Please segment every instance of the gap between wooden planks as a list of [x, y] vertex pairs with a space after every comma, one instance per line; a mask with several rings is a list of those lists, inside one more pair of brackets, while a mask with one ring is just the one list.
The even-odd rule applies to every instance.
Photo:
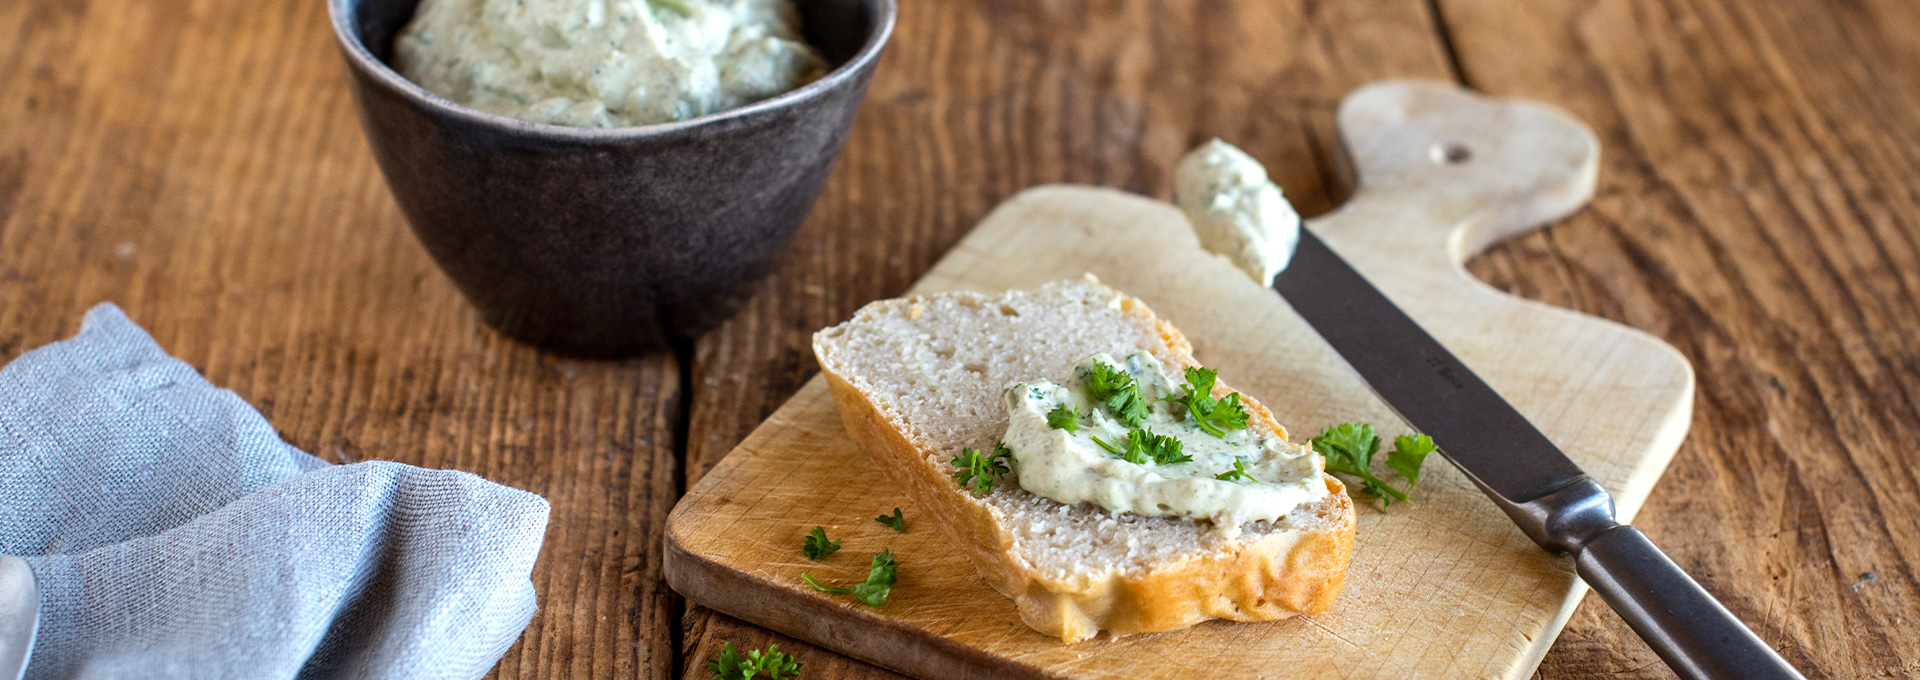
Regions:
[[[872, 511], [905, 503], [837, 427], [839, 418], [817, 378], [763, 424], [682, 500], [668, 521], [667, 575], [677, 591], [710, 606], [920, 677], [1180, 677], [1208, 668], [1233, 677], [1263, 677], [1278, 667], [1303, 677], [1517, 676], [1530, 673], [1583, 590], [1567, 568], [1533, 546], [1460, 475], [1447, 467], [1429, 471], [1419, 499], [1388, 514], [1362, 508], [1354, 562], [1341, 601], [1322, 615], [1277, 624], [1205, 625], [1170, 633], [1063, 645], [1023, 629], [1008, 603], [970, 575], [970, 564], [923, 520], [919, 533], [889, 541], [907, 573], [888, 606], [873, 610], [846, 605], [799, 583], [800, 558], [796, 538], [815, 523], [858, 538]], [[1432, 82], [1383, 82], [1356, 90], [1340, 107], [1341, 130], [1351, 146], [1361, 182], [1353, 201], [1309, 225], [1521, 410], [1615, 496], [1623, 519], [1631, 519], [1686, 430], [1693, 377], [1679, 353], [1638, 331], [1494, 292], [1462, 272], [1458, 263], [1492, 240], [1518, 234], [1579, 208], [1591, 194], [1598, 147], [1585, 126], [1545, 106], [1487, 100]], [[1280, 421], [1308, 432], [1346, 420], [1376, 423], [1387, 438], [1404, 427], [1282, 301], [1199, 247], [1174, 207], [1112, 190], [1054, 185], [1025, 191], [997, 209], [915, 286], [915, 291], [1021, 289], [1088, 271], [1155, 306], [1193, 341], [1198, 358], [1271, 407]], [[1457, 163], [1434, 153], [1450, 147], [1469, 151]]]

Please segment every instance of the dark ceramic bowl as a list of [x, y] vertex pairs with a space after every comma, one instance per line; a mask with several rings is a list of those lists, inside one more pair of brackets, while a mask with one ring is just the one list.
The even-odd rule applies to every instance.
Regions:
[[793, 91], [740, 108], [682, 122], [623, 128], [573, 128], [516, 120], [452, 103], [403, 78], [387, 64], [394, 36], [411, 17], [418, 0], [329, 0], [333, 25], [352, 75], [353, 92], [365, 133], [398, 204], [429, 253], [491, 325], [506, 335], [556, 351], [577, 355], [618, 356], [647, 352], [705, 331], [732, 314], [803, 222], [845, 140], [897, 11], [895, 0], [797, 0], [805, 36], [834, 67], [825, 77]]

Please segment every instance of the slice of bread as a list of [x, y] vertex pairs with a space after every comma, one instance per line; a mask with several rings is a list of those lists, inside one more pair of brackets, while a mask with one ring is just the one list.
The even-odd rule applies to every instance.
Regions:
[[[1356, 515], [1341, 482], [1321, 473], [1331, 493], [1275, 522], [1249, 522], [1238, 532], [1220, 530], [1204, 520], [1118, 515], [1089, 504], [1066, 505], [1026, 492], [1009, 473], [984, 495], [969, 494], [956, 486], [950, 461], [965, 447], [989, 451], [1008, 426], [1002, 392], [1016, 382], [1065, 376], [1076, 362], [1097, 351], [1122, 356], [1135, 348], [1152, 353], [1176, 376], [1182, 367], [1198, 365], [1184, 336], [1140, 302], [1087, 277], [1087, 281], [1049, 284], [1035, 290], [1000, 294], [944, 293], [873, 302], [849, 321], [816, 333], [812, 345], [846, 426], [892, 483], [902, 486], [916, 506], [965, 550], [977, 570], [994, 588], [1014, 600], [1024, 621], [1037, 631], [1074, 643], [1104, 630], [1116, 635], [1173, 630], [1214, 618], [1242, 621], [1274, 620], [1326, 610], [1341, 588], [1352, 547]], [[1269, 410], [1244, 394], [1252, 428], [1285, 437]]]

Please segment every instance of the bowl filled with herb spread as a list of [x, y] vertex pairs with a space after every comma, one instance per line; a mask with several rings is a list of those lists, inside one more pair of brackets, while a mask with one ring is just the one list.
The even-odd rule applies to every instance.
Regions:
[[648, 352], [706, 330], [732, 314], [803, 221], [843, 144], [896, 14], [895, 0], [328, 0], [363, 128], [393, 195], [422, 244], [491, 326], [512, 337], [564, 353], [611, 356]]

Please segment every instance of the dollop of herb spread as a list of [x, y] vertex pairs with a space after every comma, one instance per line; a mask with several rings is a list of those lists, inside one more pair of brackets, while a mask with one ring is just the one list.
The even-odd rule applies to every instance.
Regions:
[[[1185, 385], [1177, 385], [1153, 355], [1137, 351], [1120, 359], [1103, 353], [1087, 357], [1059, 382], [1039, 381], [1017, 384], [1005, 394], [1010, 426], [998, 449], [1007, 450], [1008, 471], [1025, 490], [1066, 504], [1089, 502], [1116, 513], [1205, 519], [1229, 534], [1248, 521], [1278, 520], [1299, 505], [1327, 495], [1320, 462], [1309, 449], [1248, 428], [1250, 416], [1238, 393], [1218, 394], [1216, 371], [1193, 366], [1183, 370]], [[961, 454], [971, 475], [961, 480], [962, 487], [991, 472], [999, 457], [983, 457], [970, 449]]]
[[395, 37], [394, 62], [399, 73], [440, 97], [488, 112], [535, 122], [582, 127], [619, 127], [680, 121], [735, 108], [792, 90], [825, 74], [826, 62], [801, 36], [798, 15], [789, 0], [423, 0], [410, 23]]

